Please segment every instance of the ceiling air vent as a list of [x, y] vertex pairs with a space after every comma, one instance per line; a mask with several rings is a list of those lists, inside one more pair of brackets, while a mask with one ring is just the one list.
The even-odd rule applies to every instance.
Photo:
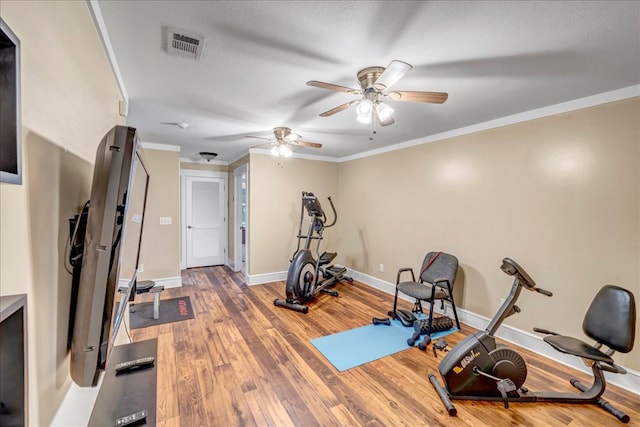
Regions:
[[169, 55], [193, 59], [199, 59], [205, 44], [205, 40], [203, 36], [193, 32], [172, 28], [167, 28], [165, 41], [166, 51]]

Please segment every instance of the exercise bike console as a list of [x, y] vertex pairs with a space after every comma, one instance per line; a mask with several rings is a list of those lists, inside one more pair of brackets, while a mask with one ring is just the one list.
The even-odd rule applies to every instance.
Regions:
[[[596, 344], [592, 346], [572, 337], [566, 337], [544, 329], [534, 328], [535, 332], [548, 334], [543, 340], [559, 351], [579, 357], [589, 362], [593, 372], [594, 381], [592, 387], [586, 387], [574, 378], [569, 381], [580, 392], [545, 392], [533, 393], [523, 387], [527, 374], [526, 362], [518, 353], [508, 347], [496, 344], [494, 335], [506, 317], [521, 312], [516, 303], [522, 289], [534, 291], [546, 296], [552, 296], [551, 292], [538, 287], [526, 271], [510, 258], [504, 258], [501, 267], [506, 274], [514, 277], [511, 291], [485, 330], [466, 337], [447, 354], [440, 364], [438, 370], [444, 382], [443, 387], [434, 374], [430, 374], [429, 379], [451, 416], [455, 415], [457, 411], [450, 400], [478, 400], [503, 401], [506, 409], [510, 402], [596, 403], [623, 422], [629, 422], [629, 417], [601, 397], [605, 390], [606, 382], [603, 372], [625, 373], [624, 369], [616, 365], [611, 357], [615, 351], [628, 352], [633, 348], [636, 312], [635, 301], [632, 293], [618, 286], [606, 285], [599, 291], [588, 310], [583, 323], [583, 330], [586, 335], [595, 340]], [[600, 350], [603, 345], [610, 349], [604, 352]]]

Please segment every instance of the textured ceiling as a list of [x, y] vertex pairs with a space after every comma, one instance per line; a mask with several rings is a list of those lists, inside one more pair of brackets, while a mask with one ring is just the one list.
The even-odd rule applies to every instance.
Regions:
[[[539, 108], [596, 94], [640, 84], [640, 2], [592, 1], [505, 2], [465, 1], [461, 2], [343, 1], [101, 1], [92, 5], [102, 17], [129, 100], [128, 124], [139, 129], [142, 141], [181, 146], [181, 157], [196, 159], [199, 151], [219, 152], [218, 160], [233, 161], [259, 142], [245, 135], [272, 137], [272, 127], [289, 126], [305, 140], [323, 143], [322, 149], [296, 148], [297, 154], [341, 158]], [[443, 105], [406, 102], [388, 102], [395, 109], [393, 125], [379, 129], [373, 141], [369, 141], [369, 126], [357, 122], [354, 108], [323, 118], [317, 114], [358, 97], [344, 92], [334, 92], [307, 86], [306, 81], [317, 80], [357, 88], [356, 71], [369, 66], [385, 66], [393, 59], [409, 62], [414, 68], [392, 89], [448, 92], [450, 98]], [[163, 27], [174, 27], [204, 35], [206, 42], [201, 60], [172, 57], [162, 50]], [[186, 129], [161, 123], [182, 122], [190, 124]]]

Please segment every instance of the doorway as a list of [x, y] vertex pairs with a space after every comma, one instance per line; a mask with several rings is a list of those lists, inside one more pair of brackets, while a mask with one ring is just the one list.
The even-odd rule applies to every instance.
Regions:
[[249, 246], [248, 221], [248, 163], [234, 169], [234, 210], [235, 214], [234, 223], [234, 269], [243, 273], [246, 277], [248, 274], [248, 244]]
[[187, 268], [225, 264], [227, 251], [227, 199], [226, 188], [227, 175], [223, 172], [187, 170], [182, 170], [182, 261], [182, 265]]

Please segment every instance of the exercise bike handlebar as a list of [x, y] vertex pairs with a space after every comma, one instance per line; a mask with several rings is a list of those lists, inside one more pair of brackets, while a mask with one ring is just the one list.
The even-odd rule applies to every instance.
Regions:
[[494, 336], [500, 326], [507, 317], [520, 312], [520, 308], [516, 304], [522, 288], [540, 293], [547, 296], [553, 296], [552, 292], [537, 287], [534, 281], [523, 268], [510, 258], [506, 257], [502, 260], [501, 270], [508, 275], [514, 276], [514, 281], [509, 294], [486, 328], [486, 333], [491, 336]]
[[516, 276], [520, 285], [524, 286], [527, 290], [535, 291], [546, 296], [551, 297], [553, 296], [553, 293], [547, 290], [538, 287], [534, 281], [524, 269], [520, 266], [513, 260], [511, 258], [505, 257], [502, 261], [501, 269], [508, 275], [512, 276]]

